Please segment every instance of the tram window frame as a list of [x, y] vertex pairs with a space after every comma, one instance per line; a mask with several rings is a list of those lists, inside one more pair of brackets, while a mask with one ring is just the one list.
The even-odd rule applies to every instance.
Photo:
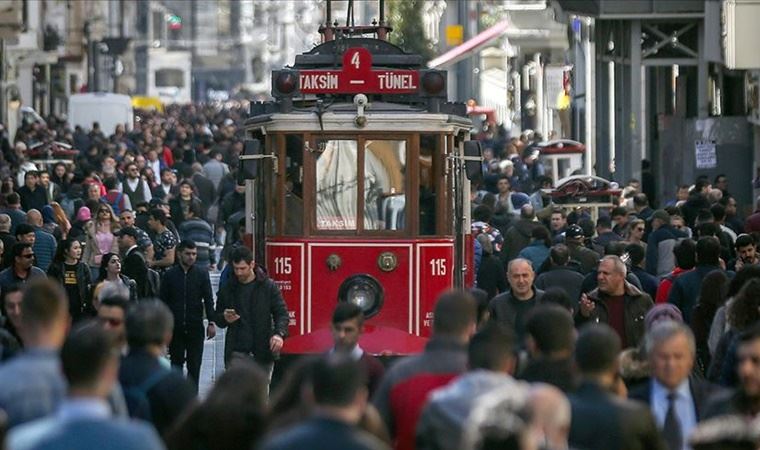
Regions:
[[[408, 133], [398, 133], [391, 136], [387, 133], [371, 132], [369, 133], [349, 133], [307, 134], [308, 149], [304, 155], [304, 169], [305, 179], [314, 189], [304, 198], [305, 206], [309, 218], [305, 222], [304, 236], [351, 236], [408, 238], [412, 236], [412, 228], [416, 228], [416, 224], [412, 225], [415, 221], [406, 220], [404, 228], [397, 230], [368, 230], [364, 228], [364, 193], [363, 189], [365, 178], [365, 149], [366, 141], [388, 140], [395, 141], [406, 141], [406, 161], [404, 187], [406, 195], [406, 202], [405, 211], [407, 215], [411, 208], [417, 208], [416, 200], [408, 195], [417, 178], [416, 173], [410, 173], [409, 167], [410, 159], [417, 156], [418, 134]], [[316, 166], [319, 143], [330, 140], [353, 140], [357, 142], [357, 187], [363, 187], [357, 192], [356, 219], [356, 228], [349, 230], [326, 230], [317, 228], [316, 199]]]
[[[302, 133], [287, 133], [282, 136], [281, 151], [282, 159], [281, 167], [282, 179], [281, 183], [282, 193], [281, 203], [283, 206], [282, 229], [281, 235], [288, 236], [303, 236], [305, 230], [304, 221], [306, 209], [303, 187], [305, 179], [304, 145], [307, 141]], [[290, 164], [295, 158], [300, 159], [300, 166], [296, 175], [300, 180], [299, 184], [292, 180], [293, 174], [292, 169], [299, 166], [297, 159], [295, 164]], [[297, 200], [301, 200], [300, 201], [300, 217], [295, 220], [289, 217], [294, 213], [293, 207], [297, 206]], [[293, 184], [293, 189], [289, 190], [287, 185], [290, 180]], [[290, 203], [288, 200], [290, 191], [292, 197]], [[298, 196], [298, 190], [300, 190], [300, 199]], [[300, 185], [300, 189], [295, 188]]]

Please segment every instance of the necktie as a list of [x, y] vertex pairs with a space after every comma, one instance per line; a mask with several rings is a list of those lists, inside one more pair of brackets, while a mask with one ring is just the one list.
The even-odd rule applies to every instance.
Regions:
[[676, 402], [678, 395], [675, 393], [669, 393], [667, 397], [668, 401], [668, 407], [664, 422], [663, 435], [669, 450], [682, 450], [682, 434], [681, 425], [677, 414], [675, 401]]

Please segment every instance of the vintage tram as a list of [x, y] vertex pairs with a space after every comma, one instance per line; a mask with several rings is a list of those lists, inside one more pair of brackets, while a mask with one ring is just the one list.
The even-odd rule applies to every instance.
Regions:
[[469, 235], [469, 177], [480, 171], [480, 146], [469, 139], [471, 124], [464, 104], [447, 102], [446, 72], [424, 69], [422, 57], [407, 53], [384, 39], [389, 29], [381, 21], [378, 27], [322, 27], [323, 43], [296, 58], [294, 66], [272, 72], [272, 101], [252, 103], [246, 125], [247, 139], [239, 173], [246, 182], [246, 233], [250, 233], [256, 260], [262, 262], [283, 293], [290, 315], [289, 337], [285, 342], [283, 354], [320, 353], [331, 347], [330, 320], [336, 302], [354, 302], [364, 310], [367, 319], [360, 345], [372, 354], [401, 355], [421, 351], [431, 331], [434, 302], [441, 291], [466, 285], [472, 277], [472, 241]]

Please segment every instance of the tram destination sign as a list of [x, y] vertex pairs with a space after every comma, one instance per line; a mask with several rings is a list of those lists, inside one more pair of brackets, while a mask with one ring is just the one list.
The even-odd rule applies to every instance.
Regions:
[[420, 84], [418, 71], [412, 70], [372, 70], [372, 54], [366, 48], [350, 48], [344, 53], [342, 70], [303, 70], [299, 72], [299, 91], [304, 94], [335, 94], [339, 93], [352, 94], [358, 93], [373, 94], [406, 94], [418, 92]]

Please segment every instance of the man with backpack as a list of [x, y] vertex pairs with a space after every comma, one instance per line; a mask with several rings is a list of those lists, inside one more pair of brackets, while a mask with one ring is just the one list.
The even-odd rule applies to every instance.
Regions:
[[160, 301], [148, 300], [133, 305], [127, 314], [126, 323], [127, 341], [130, 350], [122, 362], [119, 373], [119, 378], [127, 405], [131, 417], [151, 422], [160, 435], [164, 434], [195, 399], [195, 387], [183, 377], [182, 373], [168, 368], [161, 362], [163, 351], [171, 340], [173, 329], [173, 317], [168, 307]]
[[110, 205], [114, 212], [114, 215], [119, 216], [122, 211], [132, 210], [130, 198], [122, 193], [118, 188], [118, 182], [113, 176], [105, 179], [103, 183], [107, 192], [101, 199]]

